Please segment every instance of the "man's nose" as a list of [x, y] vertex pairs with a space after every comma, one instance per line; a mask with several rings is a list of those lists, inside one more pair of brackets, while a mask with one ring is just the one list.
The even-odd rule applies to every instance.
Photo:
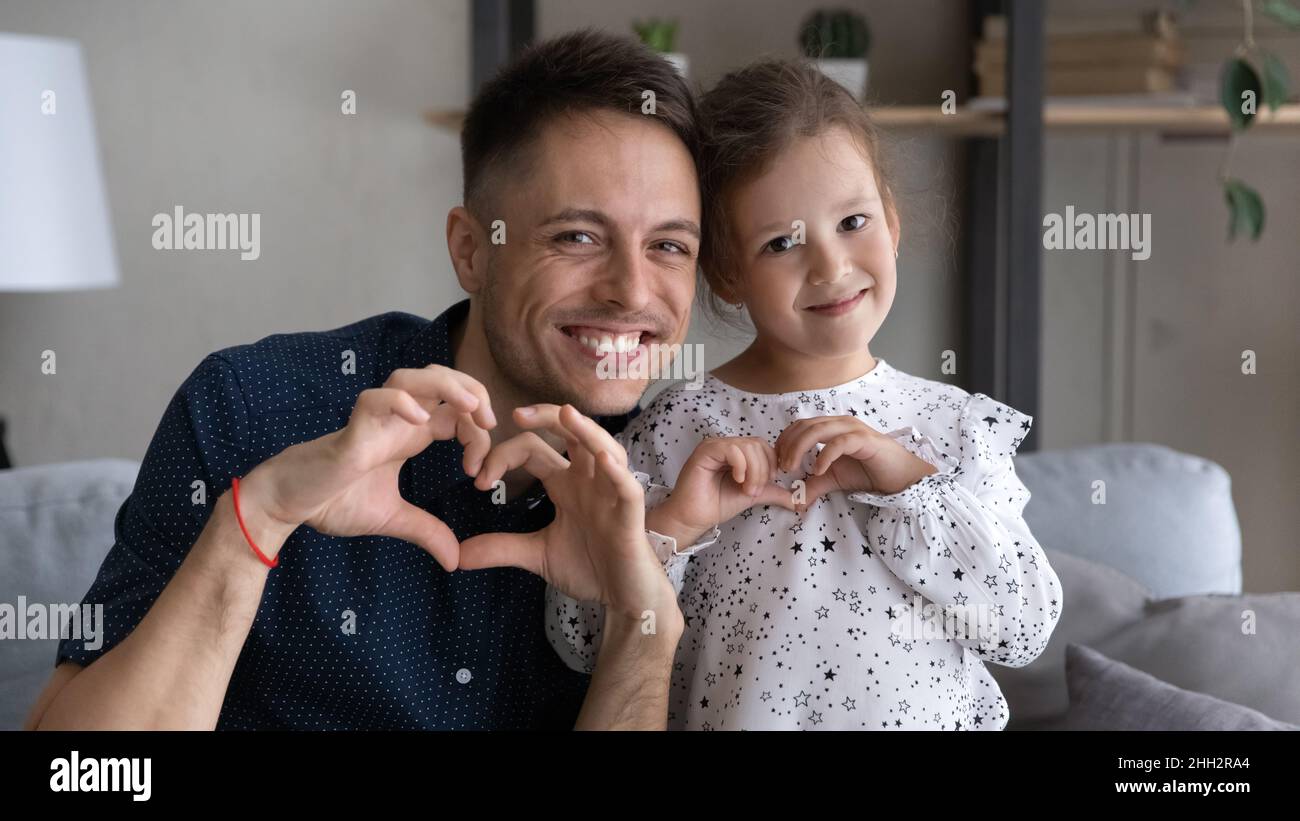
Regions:
[[650, 263], [638, 249], [625, 249], [612, 256], [595, 287], [595, 297], [600, 301], [628, 311], [644, 310], [651, 301], [651, 278], [653, 274]]

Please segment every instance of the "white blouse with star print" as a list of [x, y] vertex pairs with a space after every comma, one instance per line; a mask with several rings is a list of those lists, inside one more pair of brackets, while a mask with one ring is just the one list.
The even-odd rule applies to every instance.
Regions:
[[[1033, 419], [981, 393], [903, 373], [880, 358], [865, 376], [833, 388], [781, 394], [747, 394], [707, 374], [694, 389], [683, 383], [665, 391], [618, 436], [652, 506], [664, 497], [697, 444], [706, 437], [758, 436], [772, 443], [794, 419], [851, 414], [940, 469], [894, 495], [831, 493], [813, 502], [806, 514], [760, 505], [721, 525], [707, 541], [678, 551], [670, 539], [652, 539], [677, 589], [686, 627], [676, 656], [669, 699], [669, 729], [886, 729], [999, 730], [1008, 724], [1008, 705], [984, 663], [1023, 667], [1043, 652], [1064, 604], [1059, 581], [1021, 515], [1030, 495], [1014, 471], [1012, 458]], [[570, 667], [590, 673], [600, 644], [601, 606], [576, 602], [552, 588], [547, 591], [547, 634], [553, 646]], [[816, 454], [809, 453], [798, 471], [777, 476], [785, 488], [806, 475]]]

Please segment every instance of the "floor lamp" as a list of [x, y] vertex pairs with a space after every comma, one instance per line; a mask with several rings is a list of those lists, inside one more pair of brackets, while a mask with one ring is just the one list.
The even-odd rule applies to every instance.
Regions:
[[[120, 280], [86, 74], [80, 46], [71, 40], [0, 33], [0, 292], [40, 292], [112, 287]], [[38, 367], [38, 357], [25, 354], [20, 346], [10, 346], [9, 352], [1, 352], [0, 371], [14, 372], [25, 367]], [[0, 469], [11, 466], [3, 442], [4, 420], [0, 417]], [[15, 395], [0, 386], [0, 397]]]

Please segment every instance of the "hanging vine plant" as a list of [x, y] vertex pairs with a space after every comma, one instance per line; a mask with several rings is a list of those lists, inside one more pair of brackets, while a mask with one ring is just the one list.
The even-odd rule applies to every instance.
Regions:
[[1290, 92], [1290, 78], [1285, 64], [1276, 54], [1259, 46], [1254, 39], [1254, 11], [1257, 4], [1261, 12], [1292, 28], [1300, 29], [1300, 9], [1293, 0], [1242, 0], [1244, 19], [1244, 37], [1222, 68], [1220, 82], [1220, 99], [1230, 121], [1232, 130], [1220, 173], [1220, 177], [1229, 214], [1228, 239], [1233, 242], [1239, 235], [1249, 234], [1253, 241], [1261, 236], [1265, 221], [1265, 206], [1258, 192], [1246, 182], [1230, 175], [1229, 166], [1238, 137], [1252, 125], [1260, 105], [1264, 105], [1274, 112], [1285, 102]]

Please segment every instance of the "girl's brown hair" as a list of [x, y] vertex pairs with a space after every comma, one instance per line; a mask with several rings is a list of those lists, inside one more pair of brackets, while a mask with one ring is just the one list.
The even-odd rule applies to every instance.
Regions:
[[797, 138], [817, 136], [833, 126], [842, 126], [851, 134], [873, 171], [891, 231], [897, 232], [897, 217], [885, 170], [881, 161], [880, 136], [862, 104], [845, 89], [808, 62], [768, 58], [727, 74], [700, 100], [699, 117], [702, 138], [700, 177], [704, 211], [700, 263], [709, 292], [701, 299], [705, 307], [722, 320], [734, 317], [724, 310], [725, 296], [735, 294], [743, 276], [736, 259], [728, 216], [730, 199], [738, 188], [767, 171], [779, 153]]

